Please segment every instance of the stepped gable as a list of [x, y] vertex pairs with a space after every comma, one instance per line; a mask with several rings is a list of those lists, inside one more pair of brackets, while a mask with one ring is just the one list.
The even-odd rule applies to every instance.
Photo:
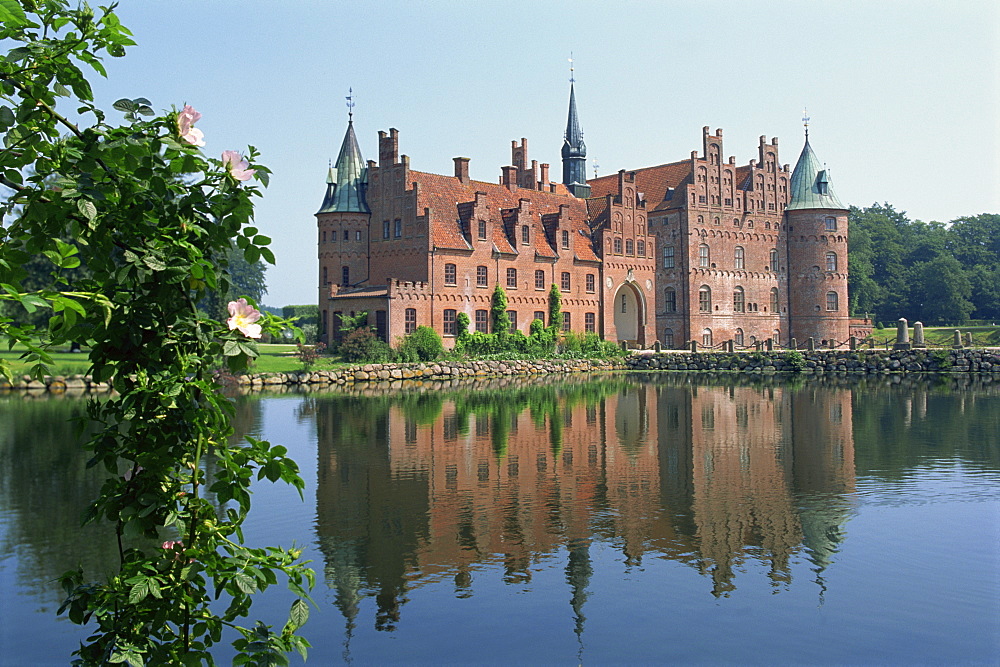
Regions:
[[[580, 229], [586, 230], [586, 202], [571, 196], [565, 186], [557, 185], [554, 192], [521, 188], [510, 188], [498, 184], [469, 180], [463, 181], [455, 177], [410, 170], [409, 181], [416, 186], [417, 197], [416, 208], [419, 213], [429, 208], [432, 243], [439, 248], [466, 250], [472, 249], [468, 236], [474, 228], [471, 224], [464, 226], [463, 221], [473, 214], [465, 205], [476, 201], [476, 192], [484, 193], [493, 223], [501, 223], [501, 211], [518, 208], [520, 199], [529, 199], [533, 213], [536, 243], [535, 250], [544, 256], [554, 257], [557, 251], [546, 242], [540, 219], [541, 214], [558, 213], [560, 205], [568, 206], [565, 215], [574, 233]], [[493, 242], [498, 252], [517, 254], [517, 250], [503, 232], [500, 224], [493, 224]]]
[[[649, 213], [682, 207], [684, 203], [683, 198], [677, 201], [667, 198], [668, 191], [691, 181], [692, 168], [691, 159], [630, 171], [635, 177], [635, 185], [637, 192], [643, 193]], [[595, 198], [609, 195], [618, 195], [618, 173], [587, 181]]]

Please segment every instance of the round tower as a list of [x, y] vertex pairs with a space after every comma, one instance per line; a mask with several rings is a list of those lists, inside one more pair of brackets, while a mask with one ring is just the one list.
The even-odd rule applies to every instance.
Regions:
[[801, 345], [810, 337], [818, 344], [843, 343], [849, 338], [849, 307], [847, 287], [848, 268], [847, 263], [848, 211], [833, 191], [828, 172], [819, 161], [809, 143], [807, 130], [805, 143], [790, 180], [790, 199], [784, 213], [788, 244], [789, 335]]

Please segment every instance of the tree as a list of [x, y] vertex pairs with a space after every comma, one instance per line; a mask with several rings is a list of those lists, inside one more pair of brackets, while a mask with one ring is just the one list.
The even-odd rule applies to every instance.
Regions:
[[941, 324], [964, 324], [973, 310], [973, 305], [970, 300], [972, 293], [972, 287], [959, 262], [953, 257], [942, 255], [931, 261], [918, 264], [910, 271], [913, 299], [909, 315], [926, 323]]
[[507, 311], [508, 302], [506, 293], [503, 287], [497, 282], [491, 298], [491, 309], [492, 331], [498, 338], [503, 339], [509, 334], [510, 326], [510, 320]]
[[227, 253], [225, 259], [225, 265], [229, 280], [225, 290], [220, 289], [208, 291], [203, 299], [198, 303], [198, 307], [211, 317], [220, 318], [227, 316], [227, 303], [243, 296], [258, 304], [267, 292], [265, 278], [266, 266], [261, 260], [251, 263], [247, 261], [243, 251], [233, 244]]
[[549, 327], [556, 332], [561, 331], [563, 321], [561, 307], [561, 292], [559, 288], [556, 284], [552, 284], [549, 293]]

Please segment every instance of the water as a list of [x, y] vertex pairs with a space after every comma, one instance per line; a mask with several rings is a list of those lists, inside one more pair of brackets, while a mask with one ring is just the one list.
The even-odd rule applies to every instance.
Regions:
[[[298, 394], [240, 397], [236, 430], [286, 445], [307, 479], [306, 503], [287, 487], [265, 483], [257, 487], [246, 536], [252, 544], [303, 545], [317, 572], [316, 605], [304, 632], [313, 644], [308, 664], [999, 664], [1000, 647], [1000, 386], [981, 382], [926, 380], [832, 380], [798, 383], [636, 374], [589, 379], [483, 382], [475, 386], [372, 395]], [[101, 483], [84, 468], [65, 419], [83, 408], [76, 401], [4, 398], [0, 407], [0, 664], [66, 664], [82, 630], [53, 616], [62, 596], [51, 580], [78, 562], [96, 570], [114, 552], [98, 532], [80, 534], [75, 514]], [[258, 599], [253, 617], [281, 626], [291, 598], [277, 589]]]

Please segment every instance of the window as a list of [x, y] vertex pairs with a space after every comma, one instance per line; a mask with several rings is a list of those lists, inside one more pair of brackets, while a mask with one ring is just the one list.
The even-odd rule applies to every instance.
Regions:
[[625, 254], [631, 256], [634, 254], [634, 244], [632, 239], [627, 239], [625, 242]]
[[545, 290], [545, 276], [543, 270], [535, 270], [534, 277], [535, 289], [540, 290]]
[[521, 230], [521, 240], [522, 244], [530, 244], [530, 233], [529, 226], [525, 225], [522, 225]]
[[444, 267], [444, 283], [447, 285], [456, 285], [457, 281], [456, 273], [456, 265], [452, 263], [446, 263]]
[[699, 312], [711, 312], [711, 289], [706, 285], [702, 285], [699, 290]]
[[623, 314], [627, 313], [627, 296], [624, 292], [621, 296], [620, 305], [621, 303], [621, 313]]
[[594, 274], [586, 274], [585, 283], [586, 292], [591, 293], [595, 292], [595, 278]]
[[825, 220], [825, 231], [837, 231], [838, 228], [837, 223], [837, 219], [834, 217], [826, 217]]
[[322, 279], [322, 284], [325, 285], [329, 284], [328, 275], [328, 271], [327, 267], [323, 267], [322, 274], [323, 278]]
[[485, 240], [487, 237], [487, 228], [485, 220], [480, 219], [478, 222], [478, 238], [481, 240]]
[[480, 287], [484, 287], [488, 286], [488, 272], [487, 267], [483, 265], [478, 265], [476, 271], [476, 285]]
[[595, 313], [591, 312], [587, 312], [585, 315], [585, 332], [590, 333], [596, 333], [596, 318]]
[[359, 243], [362, 239], [362, 234], [360, 230], [355, 231], [355, 240]]
[[743, 247], [737, 246], [734, 253], [734, 265], [736, 269], [745, 269], [745, 252]]
[[506, 273], [506, 284], [508, 288], [517, 288], [517, 268], [507, 268]]
[[326, 241], [326, 231], [322, 231], [321, 236], [322, 242], [325, 243]]
[[452, 309], [445, 309], [443, 312], [443, 334], [453, 336], [457, 334], [456, 314], [456, 310]]
[[565, 230], [561, 232], [561, 236], [562, 248], [567, 249], [569, 248], [569, 242], [570, 238], [569, 236], [569, 232]]
[[570, 291], [571, 287], [571, 274], [568, 272], [561, 272], [561, 284], [560, 286], [562, 291]]
[[710, 266], [710, 250], [708, 245], [703, 244], [699, 246], [699, 267], [706, 267], [706, 268]]
[[345, 242], [349, 240], [349, 231], [347, 230], [343, 230], [343, 241], [345, 241]]
[[644, 240], [638, 240], [636, 245], [637, 251], [637, 255], [641, 257], [645, 257], [646, 253], [646, 246]]
[[674, 268], [674, 255], [675, 251], [674, 246], [665, 246], [663, 249], [663, 269], [669, 269]]
[[544, 311], [534, 311], [533, 320], [539, 320], [544, 325], [546, 315]]
[[769, 267], [771, 272], [779, 272], [778, 257], [778, 251], [775, 249], [770, 249], [770, 265]]
[[406, 308], [404, 315], [404, 330], [406, 335], [414, 332], [417, 326], [417, 320], [416, 309], [412, 308]]
[[826, 293], [826, 311], [838, 311], [839, 302], [838, 293], [831, 291]]
[[734, 312], [745, 312], [746, 309], [745, 304], [745, 296], [744, 289], [738, 285], [733, 292], [733, 300]]
[[770, 289], [770, 308], [771, 312], [775, 313], [779, 313], [779, 295], [777, 287]]
[[741, 328], [737, 328], [734, 337], [734, 343], [741, 346], [744, 345], [744, 332]]
[[667, 328], [664, 332], [664, 337], [663, 344], [665, 348], [670, 349], [674, 348], [674, 334], [671, 328]]
[[565, 332], [569, 332], [571, 329], [571, 315], [567, 312], [562, 312], [562, 330]]
[[510, 324], [509, 328], [509, 332], [513, 333], [517, 331], [517, 311], [510, 310], [506, 312]]
[[488, 333], [489, 311], [484, 309], [475, 310], [475, 331], [484, 333]]
[[350, 286], [350, 266], [342, 266], [342, 276], [341, 285], [345, 287]]
[[337, 230], [332, 230], [331, 229], [329, 239], [330, 237], [330, 242], [335, 243], [337, 242], [337, 239], [338, 235], [336, 231]]
[[622, 240], [619, 238], [614, 238], [614, 254], [622, 254]]
[[713, 346], [712, 333], [711, 329], [707, 328], [702, 331], [702, 345], [705, 347], [709, 347]]
[[837, 271], [837, 257], [836, 253], [832, 252], [826, 252], [826, 270], [832, 272]]
[[665, 291], [665, 311], [671, 313], [676, 311], [676, 292], [674, 288], [668, 287]]
[[383, 223], [383, 239], [387, 239], [390, 238], [390, 221], [386, 219]]
[[398, 218], [394, 220], [394, 238], [402, 238], [402, 220]]

